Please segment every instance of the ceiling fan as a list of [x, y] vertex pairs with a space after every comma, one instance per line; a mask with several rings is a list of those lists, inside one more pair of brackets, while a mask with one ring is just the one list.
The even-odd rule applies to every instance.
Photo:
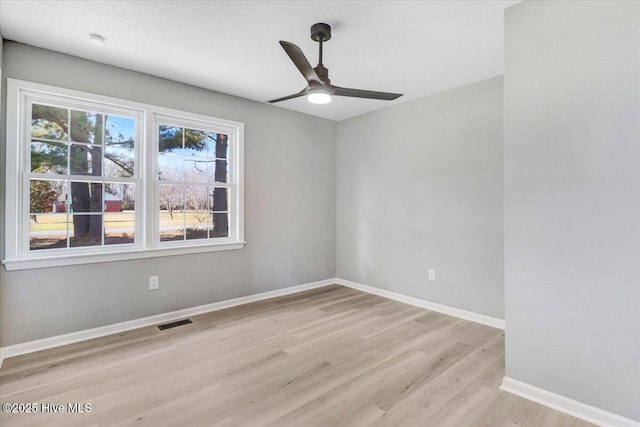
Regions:
[[373, 99], [384, 100], [393, 100], [403, 95], [402, 94], [345, 88], [332, 85], [328, 76], [328, 69], [323, 66], [323, 42], [331, 40], [331, 29], [330, 25], [323, 23], [317, 23], [311, 26], [311, 39], [319, 43], [319, 62], [316, 67], [312, 67], [299, 47], [291, 43], [284, 41], [280, 41], [280, 44], [308, 83], [307, 87], [297, 93], [268, 101], [270, 103], [274, 103], [307, 95], [309, 103], [324, 104], [331, 102], [332, 96], [340, 96]]

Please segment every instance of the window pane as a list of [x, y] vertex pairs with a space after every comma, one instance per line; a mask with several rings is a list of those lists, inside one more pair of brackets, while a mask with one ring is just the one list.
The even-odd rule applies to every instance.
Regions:
[[209, 210], [209, 205], [211, 196], [209, 187], [199, 186], [185, 186], [185, 203], [187, 211], [205, 211]]
[[30, 250], [50, 249], [67, 247], [67, 231], [68, 227], [67, 220], [67, 214], [63, 212], [59, 213], [32, 214], [30, 217]]
[[187, 186], [185, 189], [186, 223], [187, 227], [186, 234], [186, 239], [200, 239], [207, 238], [207, 221], [209, 213], [208, 209], [210, 196], [208, 187], [200, 186]]
[[44, 142], [33, 141], [31, 144], [31, 172], [43, 173], [66, 174], [67, 172], [67, 155], [68, 151], [66, 143]]
[[185, 131], [184, 150], [183, 154], [186, 156], [205, 157], [207, 156], [207, 146], [206, 142], [208, 139], [208, 134], [203, 131], [191, 129], [186, 129]]
[[105, 212], [116, 212], [135, 211], [135, 184], [105, 183], [105, 190], [104, 198], [105, 204]]
[[209, 182], [215, 182], [228, 183], [228, 164], [226, 160], [221, 160], [217, 159], [219, 160], [210, 161], [208, 165]]
[[203, 138], [204, 151], [206, 152], [206, 156], [211, 159], [216, 159], [216, 152], [217, 134], [213, 132], [204, 132], [205, 138]]
[[102, 176], [102, 147], [76, 144], [71, 144], [70, 149], [70, 164], [71, 174], [83, 175]]
[[67, 206], [65, 202], [67, 195], [67, 182], [60, 180], [31, 180], [30, 185], [30, 249], [34, 250], [66, 247], [67, 231], [67, 216], [66, 212]]
[[91, 144], [102, 144], [102, 129], [103, 115], [89, 112], [72, 110], [71, 113], [71, 140], [75, 142], [79, 142]]
[[182, 152], [183, 146], [183, 129], [179, 127], [170, 126], [166, 125], [159, 125], [159, 153], [178, 152]]
[[134, 149], [117, 146], [106, 145], [104, 155], [105, 160], [104, 165], [104, 176], [111, 177], [130, 177], [134, 175], [134, 170], [135, 154]]
[[133, 211], [118, 213], [107, 211], [104, 216], [105, 220], [105, 237], [104, 241], [105, 245], [116, 244], [130, 244], [134, 243], [135, 227], [135, 216]]
[[190, 182], [200, 182], [207, 183], [207, 164], [210, 162], [205, 158], [189, 157], [185, 157], [184, 165], [185, 173], [184, 180]]
[[34, 138], [61, 140], [68, 140], [68, 109], [35, 104], [32, 104], [31, 136]]
[[[186, 234], [187, 240], [206, 239], [207, 237], [207, 218], [208, 214], [205, 212], [203, 215], [204, 220], [201, 222], [193, 224], [188, 224]], [[186, 221], [189, 221], [188, 217]]]
[[228, 153], [229, 148], [228, 139], [228, 135], [224, 134], [218, 134], [218, 143], [216, 153], [216, 158], [227, 159], [229, 158]]
[[171, 153], [160, 153], [158, 157], [158, 171], [160, 180], [179, 181], [183, 181], [184, 177], [184, 169], [182, 156]]
[[72, 222], [70, 225], [70, 247], [98, 246], [102, 245], [102, 238], [103, 214], [86, 215], [80, 215], [74, 214], [72, 217]]
[[185, 226], [184, 228], [185, 220], [185, 213], [177, 210], [172, 212], [165, 211], [161, 211], [159, 216], [160, 234], [160, 241], [179, 241], [184, 240]]
[[58, 194], [58, 188], [56, 188], [56, 181], [49, 181], [32, 179], [29, 185], [30, 186], [29, 195], [29, 212], [32, 216], [32, 220], [34, 214], [50, 212], [54, 212], [60, 194]]
[[168, 185], [160, 185], [159, 192], [159, 207], [161, 212], [164, 211], [171, 213], [176, 210], [182, 210], [183, 206], [184, 194], [184, 187], [180, 186]]
[[72, 205], [71, 206], [71, 212], [77, 213], [84, 212], [94, 212], [99, 213], [103, 211], [102, 196], [102, 183], [80, 182], [71, 182], [70, 185]]
[[215, 137], [216, 142], [214, 143], [215, 151], [211, 150], [209, 153], [209, 157], [213, 158], [224, 159], [228, 159], [228, 135], [224, 134], [211, 134], [216, 136]]
[[213, 205], [211, 210], [215, 212], [224, 211], [228, 211], [228, 188], [214, 188], [213, 191]]
[[184, 187], [171, 185], [160, 185], [159, 192], [160, 199], [159, 202], [159, 211], [160, 241], [184, 240], [185, 218], [185, 214], [183, 210], [184, 196], [185, 194]]
[[209, 236], [212, 238], [229, 237], [229, 232], [228, 213], [214, 213], [209, 215], [210, 217], [210, 225]]
[[118, 117], [120, 116], [106, 115], [105, 138], [105, 148], [104, 155], [105, 159], [104, 170], [104, 176], [111, 177], [130, 177], [134, 175], [135, 155], [135, 120], [130, 118]]
[[122, 117], [111, 115], [106, 115], [105, 134], [105, 145], [117, 146], [131, 149], [134, 148], [135, 136], [135, 120], [131, 118]]

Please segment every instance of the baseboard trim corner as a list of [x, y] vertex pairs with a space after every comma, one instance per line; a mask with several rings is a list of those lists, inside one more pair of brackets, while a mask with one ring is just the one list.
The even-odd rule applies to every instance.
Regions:
[[271, 298], [282, 296], [335, 284], [336, 278], [323, 280], [285, 288], [213, 303], [132, 320], [51, 337], [8, 346], [0, 348], [0, 369], [4, 360], [13, 357], [92, 339], [140, 328], [173, 321], [187, 317], [223, 309]]
[[343, 279], [336, 278], [335, 283], [358, 290], [408, 304], [467, 320], [504, 330], [505, 328], [505, 320], [472, 312], [412, 297], [386, 290], [363, 284]]
[[572, 416], [600, 426], [613, 427], [640, 427], [640, 422], [635, 421], [601, 409], [531, 385], [527, 383], [505, 376], [499, 389], [513, 394]]

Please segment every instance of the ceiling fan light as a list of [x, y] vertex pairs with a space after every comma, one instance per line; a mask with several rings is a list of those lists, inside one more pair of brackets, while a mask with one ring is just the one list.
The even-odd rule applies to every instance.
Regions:
[[331, 94], [324, 90], [316, 90], [308, 93], [307, 98], [310, 103], [317, 104], [326, 104], [331, 102], [332, 98]]

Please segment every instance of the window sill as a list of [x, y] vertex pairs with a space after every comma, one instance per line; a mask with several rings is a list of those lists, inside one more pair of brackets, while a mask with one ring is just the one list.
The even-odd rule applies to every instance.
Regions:
[[54, 267], [119, 261], [190, 254], [229, 250], [242, 249], [246, 242], [234, 242], [232, 243], [222, 243], [183, 247], [171, 247], [147, 249], [143, 250], [139, 249], [133, 250], [108, 253], [101, 253], [83, 254], [60, 256], [53, 256], [24, 259], [10, 259], [1, 261], [7, 271], [11, 271]]

